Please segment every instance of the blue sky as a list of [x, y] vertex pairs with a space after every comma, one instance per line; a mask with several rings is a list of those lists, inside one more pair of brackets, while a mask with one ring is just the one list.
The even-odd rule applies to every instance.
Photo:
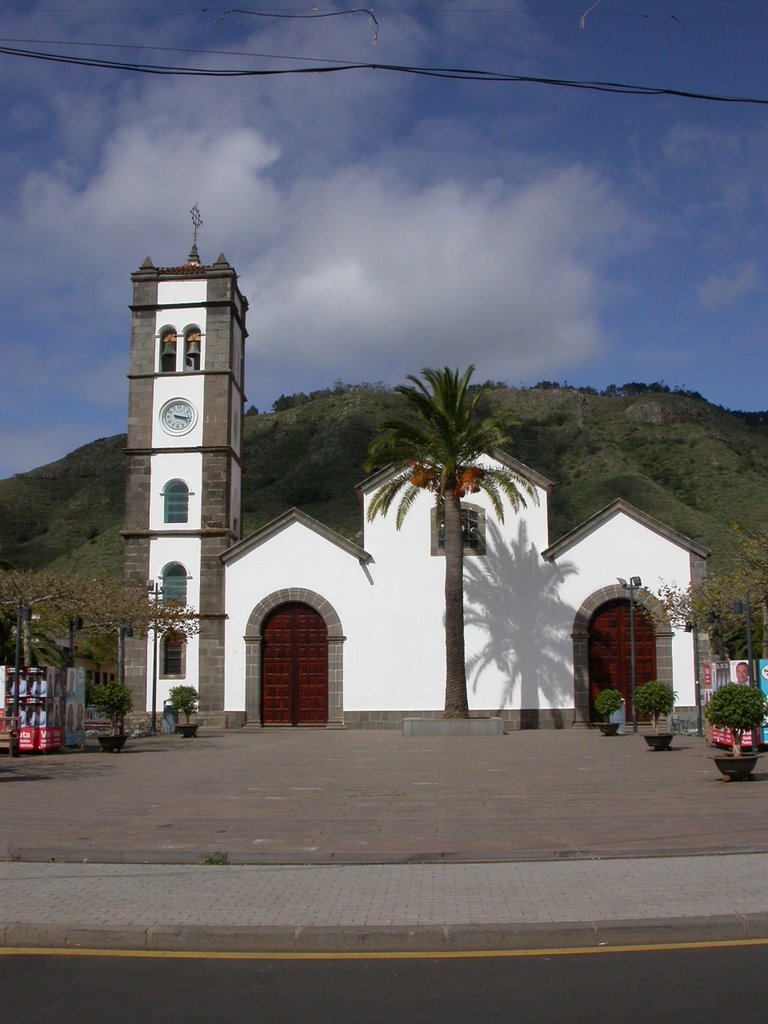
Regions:
[[[192, 241], [191, 206], [197, 201], [203, 218], [198, 243], [203, 263], [226, 253], [250, 301], [247, 400], [264, 412], [280, 394], [366, 380], [394, 384], [425, 366], [477, 364], [477, 377], [528, 385], [544, 379], [598, 387], [639, 379], [692, 389], [731, 409], [766, 409], [768, 105], [604, 92], [524, 82], [453, 80], [378, 69], [251, 77], [163, 76], [61, 63], [0, 52], [0, 175], [2, 400], [0, 478], [43, 465], [87, 442], [125, 430], [131, 274], [149, 254], [156, 266], [183, 263]], [[472, 69], [536, 78], [605, 82], [768, 100], [768, 7], [759, 0], [403, 0], [372, 7], [375, 19], [353, 7], [251, 2], [243, 9], [88, 3], [0, 5], [0, 48], [189, 69], [296, 70], [346, 63]]]

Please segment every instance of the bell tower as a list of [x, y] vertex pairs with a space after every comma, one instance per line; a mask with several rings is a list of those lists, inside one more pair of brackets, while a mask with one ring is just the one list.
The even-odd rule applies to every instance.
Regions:
[[124, 580], [131, 585], [146, 586], [160, 602], [175, 598], [195, 608], [200, 616], [200, 634], [183, 643], [171, 636], [132, 638], [126, 642], [126, 682], [132, 690], [135, 710], [153, 711], [153, 693], [158, 722], [169, 687], [180, 684], [194, 685], [200, 693], [200, 714], [224, 718], [224, 656], [225, 580], [220, 554], [240, 538], [245, 323], [248, 304], [238, 287], [237, 275], [222, 253], [211, 266], [200, 263], [196, 241], [199, 216], [194, 208], [195, 239], [185, 264], [156, 268], [148, 257], [131, 277], [133, 285], [129, 387]]

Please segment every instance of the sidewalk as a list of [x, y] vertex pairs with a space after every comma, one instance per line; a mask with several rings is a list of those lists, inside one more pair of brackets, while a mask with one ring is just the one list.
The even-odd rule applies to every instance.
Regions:
[[14, 945], [265, 951], [343, 951], [535, 948], [710, 939], [768, 937], [768, 773], [760, 770], [752, 783], [722, 783], [702, 739], [678, 736], [669, 753], [652, 753], [638, 735], [608, 739], [590, 731], [520, 732], [497, 738], [404, 738], [397, 733], [266, 730], [253, 733], [204, 733], [194, 741], [168, 735], [132, 741], [119, 756], [90, 751], [5, 760], [0, 765], [3, 820], [0, 877], [0, 944]]

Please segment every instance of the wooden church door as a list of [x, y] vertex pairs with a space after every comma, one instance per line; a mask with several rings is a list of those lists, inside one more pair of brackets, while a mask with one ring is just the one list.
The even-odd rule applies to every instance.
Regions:
[[263, 725], [325, 725], [328, 719], [328, 652], [327, 627], [322, 617], [311, 607], [298, 603], [283, 605], [270, 615], [263, 628], [261, 697], [262, 721]]
[[[632, 717], [631, 683], [630, 620], [628, 600], [619, 599], [602, 606], [594, 615], [590, 623], [589, 640], [590, 715], [593, 720], [599, 717], [594, 710], [594, 698], [604, 688], [618, 689], [624, 698], [627, 721]], [[634, 611], [635, 680], [637, 686], [656, 677], [656, 645], [653, 623], [649, 615], [635, 604]]]

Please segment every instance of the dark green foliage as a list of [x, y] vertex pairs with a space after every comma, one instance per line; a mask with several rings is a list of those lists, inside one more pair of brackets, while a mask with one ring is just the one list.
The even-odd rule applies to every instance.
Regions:
[[744, 685], [729, 683], [718, 688], [712, 695], [705, 709], [705, 716], [713, 726], [730, 729], [734, 736], [735, 745], [740, 748], [743, 733], [761, 725], [768, 711], [766, 699], [760, 690]]
[[594, 701], [595, 712], [607, 721], [610, 715], [621, 708], [623, 701], [620, 691], [609, 688], [601, 690]]
[[641, 716], [649, 716], [652, 721], [654, 732], [658, 732], [659, 717], [671, 714], [674, 708], [675, 694], [671, 685], [658, 680], [651, 680], [637, 687], [634, 702], [637, 713]]
[[93, 707], [101, 714], [110, 720], [113, 734], [122, 733], [124, 716], [132, 709], [132, 698], [130, 690], [116, 682], [112, 681], [94, 685], [90, 691], [90, 697]]
[[191, 715], [197, 712], [199, 703], [199, 696], [196, 688], [189, 685], [176, 685], [169, 690], [168, 702], [177, 714], [184, 714], [188, 724]]
[[[495, 382], [483, 399], [483, 407], [505, 418], [509, 454], [552, 479], [554, 486], [550, 499], [550, 536], [553, 541], [618, 496], [714, 551], [711, 566], [722, 570], [731, 564], [736, 538], [730, 524], [735, 520], [748, 532], [762, 525], [768, 501], [768, 434], [762, 414], [731, 413], [690, 394], [661, 385], [631, 385], [635, 393], [626, 395], [627, 384], [598, 393], [549, 381], [530, 389], [509, 389]], [[359, 543], [364, 525], [354, 487], [367, 475], [363, 469], [369, 444], [385, 420], [402, 414], [402, 398], [378, 383], [356, 386], [338, 384], [300, 398], [283, 411], [244, 417], [243, 532], [259, 528], [293, 505]], [[119, 435], [84, 446], [58, 462], [0, 481], [0, 556], [21, 568], [53, 567], [87, 573], [105, 570], [120, 576], [123, 550], [120, 532], [124, 512], [125, 436]]]

